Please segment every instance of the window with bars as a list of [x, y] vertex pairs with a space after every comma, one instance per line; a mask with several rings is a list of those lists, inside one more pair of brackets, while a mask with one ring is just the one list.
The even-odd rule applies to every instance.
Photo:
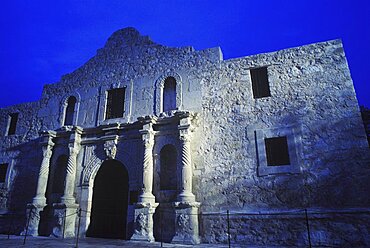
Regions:
[[18, 115], [20, 114], [16, 113], [13, 113], [9, 115], [9, 123], [7, 135], [13, 135], [15, 134], [18, 120]]
[[272, 166], [289, 165], [290, 163], [289, 153], [288, 148], [287, 138], [285, 136], [283, 137], [282, 137], [265, 138], [265, 145], [267, 162], [267, 166]]
[[8, 164], [6, 163], [2, 164], [0, 164], [0, 183], [4, 183], [6, 181], [6, 177], [8, 166]]
[[250, 71], [251, 77], [253, 94], [254, 98], [261, 98], [271, 96], [270, 91], [269, 84], [268, 80], [267, 67], [262, 67], [258, 68], [252, 69]]
[[119, 88], [115, 89], [109, 90], [107, 92], [107, 97], [106, 112], [105, 119], [110, 119], [119, 118], [123, 117], [124, 109], [124, 104], [125, 88]]

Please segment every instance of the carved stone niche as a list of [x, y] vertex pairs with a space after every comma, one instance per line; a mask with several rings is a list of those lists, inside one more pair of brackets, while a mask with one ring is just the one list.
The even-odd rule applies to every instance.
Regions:
[[104, 146], [104, 150], [107, 157], [107, 159], [115, 159], [117, 152], [118, 135], [114, 138], [116, 139], [110, 140], [105, 141]]

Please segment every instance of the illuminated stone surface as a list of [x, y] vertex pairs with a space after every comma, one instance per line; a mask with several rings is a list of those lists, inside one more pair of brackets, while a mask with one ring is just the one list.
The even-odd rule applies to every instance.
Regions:
[[[40, 101], [22, 104], [0, 109], [0, 163], [9, 163], [9, 168], [0, 192], [1, 213], [21, 213], [14, 221], [13, 233], [25, 230], [26, 205], [38, 211], [30, 220], [31, 234], [62, 236], [64, 228], [67, 236], [77, 235], [77, 209], [82, 208], [79, 234], [84, 237], [89, 229], [93, 195], [94, 180], [103, 161], [114, 158], [127, 169], [129, 179], [126, 238], [140, 240], [163, 240], [177, 243], [228, 242], [226, 210], [230, 210], [230, 239], [237, 244], [296, 246], [307, 245], [308, 239], [303, 209], [309, 209], [312, 243], [318, 245], [335, 245], [370, 246], [368, 237], [369, 217], [362, 212], [369, 211], [369, 150], [349, 70], [340, 39], [263, 54], [227, 60], [223, 60], [220, 47], [198, 51], [191, 47], [171, 48], [154, 43], [131, 27], [115, 32], [93, 58], [74, 72], [63, 76], [59, 82], [45, 86]], [[160, 152], [167, 144], [176, 147], [177, 174], [177, 190], [160, 190]], [[290, 165], [269, 166], [266, 161], [264, 139], [285, 136]], [[123, 118], [106, 119], [107, 91], [116, 88], [125, 88]], [[267, 67], [270, 96], [255, 99], [253, 95], [250, 68]], [[62, 194], [53, 193], [52, 189], [58, 156], [68, 156], [65, 190]], [[163, 94], [168, 76], [176, 81], [176, 97], [168, 101], [177, 108], [164, 112]], [[8, 135], [9, 115], [19, 113], [15, 134]], [[72, 96], [76, 99], [73, 119], [67, 100]], [[1, 218], [1, 231], [7, 232], [10, 218]], [[236, 213], [256, 213], [260, 211], [271, 215], [244, 216]], [[300, 214], [272, 215], [282, 211], [299, 211]], [[62, 218], [63, 212], [69, 213], [65, 227]], [[72, 126], [64, 126], [67, 108], [69, 122]], [[108, 230], [101, 235], [110, 235]]]

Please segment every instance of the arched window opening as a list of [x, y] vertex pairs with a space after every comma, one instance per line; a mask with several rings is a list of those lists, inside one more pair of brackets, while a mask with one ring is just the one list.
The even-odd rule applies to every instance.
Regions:
[[55, 169], [54, 171], [52, 193], [54, 194], [58, 194], [62, 195], [64, 191], [65, 185], [66, 171], [68, 159], [68, 156], [66, 155], [60, 155], [57, 160]]
[[75, 110], [75, 106], [77, 101], [75, 97], [73, 96], [71, 96], [68, 98], [67, 105], [65, 113], [64, 125], [73, 125], [73, 122]]
[[177, 155], [176, 148], [172, 145], [166, 145], [161, 149], [160, 154], [160, 189], [163, 190], [176, 190], [177, 188]]
[[163, 109], [164, 113], [166, 111], [175, 110], [176, 108], [176, 81], [174, 77], [167, 77], [164, 83], [163, 96]]

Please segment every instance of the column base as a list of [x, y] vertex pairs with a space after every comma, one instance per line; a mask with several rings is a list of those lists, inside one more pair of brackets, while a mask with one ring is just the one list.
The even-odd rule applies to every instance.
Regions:
[[201, 203], [193, 201], [195, 202], [175, 202], [174, 204], [176, 215], [175, 231], [175, 235], [173, 238], [171, 243], [186, 244], [190, 244], [192, 245], [200, 243], [199, 233], [198, 220], [198, 210]]
[[78, 204], [74, 204], [56, 203], [58, 204], [53, 204], [54, 212], [54, 216], [56, 220], [54, 227], [53, 226], [52, 236], [60, 238], [61, 237], [75, 237], [76, 228], [75, 225], [77, 217]]
[[135, 218], [134, 222], [135, 228], [133, 236], [132, 235], [131, 240], [144, 241], [154, 242], [153, 227], [153, 215], [157, 206], [158, 206], [158, 203], [137, 203], [135, 206]]
[[68, 197], [62, 196], [61, 199], [61, 203], [67, 205], [75, 205], [76, 203], [76, 201], [74, 197], [72, 196], [73, 197]]
[[155, 196], [151, 193], [147, 193], [147, 192], [145, 193], [141, 193], [138, 198], [138, 203], [136, 204], [153, 204], [151, 205], [155, 204]]
[[184, 191], [186, 192], [182, 192], [178, 194], [177, 198], [178, 202], [191, 202], [189, 203], [195, 202], [195, 196], [193, 193], [189, 192], [188, 192]]
[[26, 226], [22, 232], [21, 231], [20, 235], [35, 236], [39, 236], [38, 231], [40, 220], [40, 212], [44, 210], [45, 205], [41, 205], [32, 203], [28, 204], [27, 204], [26, 210], [27, 218]]
[[46, 197], [44, 196], [37, 196], [33, 198], [32, 204], [35, 206], [46, 206]]

